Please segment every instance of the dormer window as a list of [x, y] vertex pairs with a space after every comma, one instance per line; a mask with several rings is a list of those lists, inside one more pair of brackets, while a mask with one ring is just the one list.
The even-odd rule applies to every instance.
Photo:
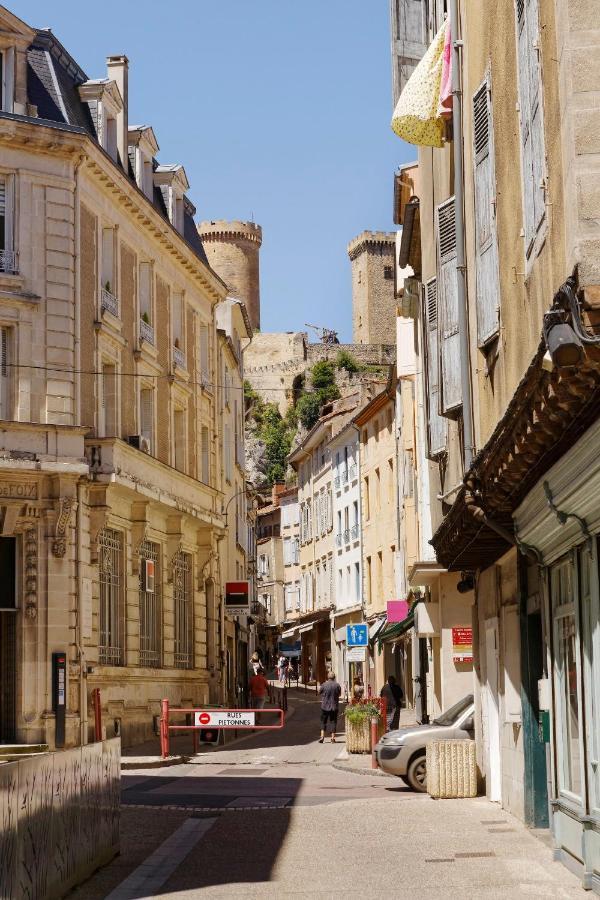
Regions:
[[159, 165], [154, 172], [154, 183], [161, 191], [167, 214], [172, 225], [182, 234], [184, 230], [184, 216], [185, 206], [184, 195], [189, 186], [183, 165]]
[[0, 176], [0, 272], [11, 274], [16, 274], [18, 270], [17, 263], [17, 255], [14, 249], [13, 238], [13, 211], [14, 207], [13, 198], [13, 186], [14, 180], [12, 176]]
[[153, 160], [159, 148], [151, 126], [130, 126], [128, 130], [129, 157], [137, 186], [152, 202], [154, 191]]
[[81, 99], [89, 105], [90, 111], [96, 125], [98, 140], [103, 148], [116, 163], [118, 159], [118, 119], [123, 110], [123, 101], [117, 83], [108, 79], [89, 80], [78, 87]]
[[15, 52], [13, 47], [3, 49], [0, 53], [1, 83], [1, 110], [12, 113], [14, 104], [14, 84]]

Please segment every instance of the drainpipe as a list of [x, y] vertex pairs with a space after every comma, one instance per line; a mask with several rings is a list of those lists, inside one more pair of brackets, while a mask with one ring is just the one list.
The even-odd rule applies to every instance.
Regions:
[[75, 564], [76, 568], [76, 580], [78, 601], [77, 606], [77, 648], [79, 660], [79, 694], [80, 716], [80, 742], [82, 746], [88, 743], [88, 715], [87, 692], [87, 666], [84, 647], [83, 622], [83, 580], [81, 558], [81, 539], [83, 522], [82, 507], [82, 489], [83, 485], [81, 479], [77, 483], [76, 534], [76, 542], [75, 546], [76, 554]]
[[458, 0], [450, 0], [450, 14], [452, 45], [452, 85], [453, 107], [452, 112], [453, 132], [455, 214], [457, 262], [457, 289], [463, 417], [464, 466], [466, 472], [470, 469], [474, 453], [470, 369], [470, 356], [467, 309], [466, 262], [464, 220], [464, 171], [463, 148], [461, 71], [461, 55], [462, 43], [459, 36]]

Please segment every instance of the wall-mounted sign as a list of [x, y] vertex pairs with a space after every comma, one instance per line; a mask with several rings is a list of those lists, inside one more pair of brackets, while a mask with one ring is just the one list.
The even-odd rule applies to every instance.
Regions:
[[364, 664], [366, 650], [362, 647], [354, 647], [347, 649], [346, 656], [347, 662], [363, 662]]
[[405, 620], [408, 615], [410, 607], [408, 601], [404, 600], [391, 600], [387, 602], [387, 623], [399, 623]]
[[368, 647], [368, 627], [366, 623], [354, 623], [346, 626], [346, 642], [348, 647]]
[[452, 627], [452, 638], [453, 660], [456, 662], [473, 662], [473, 636], [472, 627]]
[[228, 615], [249, 615], [250, 611], [249, 602], [249, 581], [241, 581], [239, 582], [227, 582], [225, 585], [225, 613]]

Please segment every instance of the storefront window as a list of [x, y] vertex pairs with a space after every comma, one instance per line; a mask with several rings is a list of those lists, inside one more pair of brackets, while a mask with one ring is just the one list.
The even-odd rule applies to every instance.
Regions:
[[600, 819], [600, 687], [600, 615], [598, 589], [598, 548], [596, 542], [590, 542], [581, 549], [579, 556], [581, 612], [583, 636], [583, 657], [587, 774], [589, 798], [589, 813], [597, 819]]
[[572, 558], [555, 565], [552, 571], [552, 591], [554, 615], [555, 670], [557, 763], [559, 791], [567, 794], [581, 802], [582, 795], [581, 738], [580, 683], [580, 667], [577, 638], [576, 578]]

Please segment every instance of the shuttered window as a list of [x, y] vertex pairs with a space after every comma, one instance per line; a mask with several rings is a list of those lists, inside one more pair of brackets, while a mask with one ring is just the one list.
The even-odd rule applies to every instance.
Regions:
[[201, 479], [204, 484], [209, 484], [210, 480], [210, 458], [209, 435], [209, 429], [204, 425], [201, 430]]
[[425, 327], [425, 334], [427, 369], [427, 379], [428, 395], [427, 399], [428, 419], [428, 456], [435, 457], [446, 449], [447, 443], [447, 420], [440, 415], [439, 364], [437, 284], [437, 278], [432, 278], [425, 284], [424, 297], [424, 310], [423, 319]]
[[497, 335], [499, 326], [499, 276], [496, 219], [496, 197], [493, 126], [490, 85], [487, 78], [473, 96], [473, 135], [476, 265], [476, 305], [478, 346], [483, 347]]
[[10, 339], [10, 334], [9, 329], [2, 327], [0, 330], [0, 419], [12, 419], [10, 383], [11, 383], [10, 376], [11, 369], [9, 363]]
[[209, 355], [209, 336], [208, 327], [205, 325], [200, 325], [200, 366], [202, 383], [204, 387], [208, 386], [210, 372]]
[[154, 405], [153, 390], [150, 388], [142, 388], [140, 392], [140, 434], [149, 442], [150, 453], [153, 453], [153, 435], [154, 413]]
[[394, 58], [393, 79], [394, 105], [419, 61], [425, 53], [427, 46], [427, 5], [426, 0], [391, 0]]
[[141, 262], [139, 268], [139, 294], [140, 316], [152, 324], [153, 319], [152, 310], [152, 296], [151, 292], [152, 282], [152, 273], [151, 264], [147, 262]]
[[539, 44], [539, 25], [538, 0], [517, 0], [516, 13], [520, 122], [522, 166], [524, 227], [525, 237], [525, 250], [527, 257], [531, 252], [534, 241], [545, 214], [545, 148], [541, 88], [541, 72]]
[[458, 312], [458, 291], [457, 286], [455, 202], [453, 197], [437, 207], [437, 234], [438, 268], [437, 293], [438, 305], [438, 333], [440, 340], [441, 382], [441, 402], [440, 411], [445, 415], [454, 415], [458, 412], [462, 402], [460, 363], [460, 342]]

